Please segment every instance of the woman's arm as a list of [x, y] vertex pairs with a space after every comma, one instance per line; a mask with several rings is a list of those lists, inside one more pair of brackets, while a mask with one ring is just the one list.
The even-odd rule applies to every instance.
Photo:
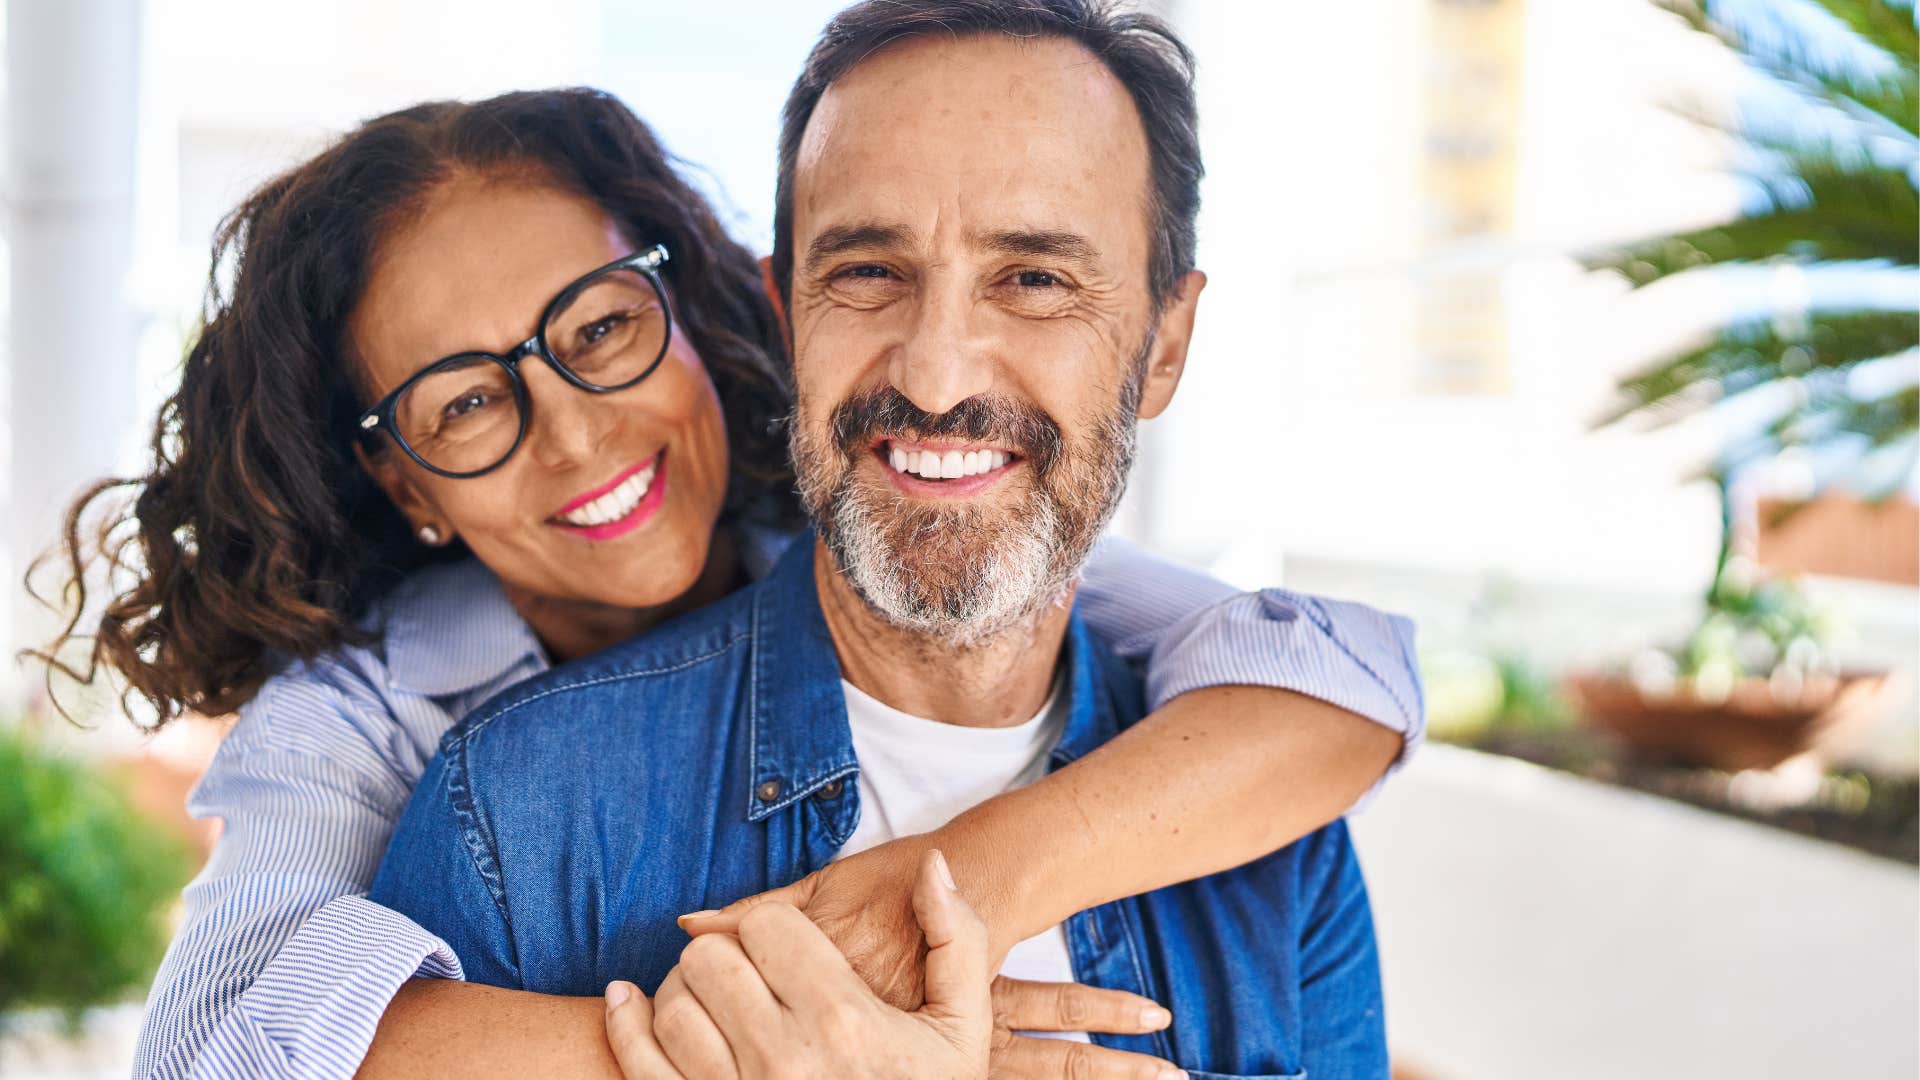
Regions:
[[[408, 921], [353, 897], [367, 887], [411, 782], [379, 764], [372, 745], [348, 719], [356, 706], [322, 679], [271, 681], [245, 710], [189, 799], [194, 816], [219, 818], [224, 824], [208, 863], [184, 892], [182, 921], [155, 979], [136, 1049], [137, 1077], [351, 1075], [352, 1064], [320, 1068], [358, 1028], [369, 1037], [388, 994], [417, 971], [457, 974], [458, 964], [431, 935]], [[344, 1003], [376, 1002], [315, 1024], [312, 1009], [340, 1008]], [[283, 723], [313, 741], [279, 738]]]
[[[135, 1077], [344, 1078], [354, 1076], [368, 1050], [392, 1039], [435, 1046], [439, 1065], [466, 1076], [489, 1067], [527, 1076], [548, 1063], [566, 1066], [565, 1075], [592, 1075], [585, 1062], [614, 1068], [602, 1031], [599, 999], [566, 999], [465, 984], [460, 962], [446, 944], [405, 916], [362, 898], [444, 720], [415, 716], [412, 725], [388, 712], [376, 694], [342, 669], [273, 679], [247, 707], [191, 798], [193, 814], [224, 821], [209, 863], [184, 894], [183, 920], [157, 976], [136, 1053]], [[374, 1055], [372, 1076], [392, 1055]], [[477, 1038], [474, 1025], [483, 1025], [493, 1041]], [[387, 1075], [419, 1075], [412, 1067]]]
[[[1146, 659], [1149, 695], [1157, 710], [1108, 744], [1027, 787], [982, 803], [934, 833], [897, 840], [832, 864], [799, 884], [769, 893], [807, 910], [838, 942], [871, 942], [851, 961], [891, 1003], [910, 1004], [918, 992], [903, 888], [923, 847], [946, 851], [963, 890], [989, 924], [996, 963], [1012, 945], [1089, 907], [1243, 864], [1285, 846], [1340, 816], [1419, 741], [1422, 731], [1418, 677], [1411, 660], [1411, 624], [1368, 609], [1279, 591], [1246, 594], [1110, 541], [1102, 544], [1077, 600], [1082, 617], [1125, 656]], [[755, 897], [711, 917], [684, 920], [690, 933], [730, 929]], [[876, 921], [898, 933], [874, 935]]]
[[[1025, 789], [982, 804], [948, 825], [958, 836], [938, 839], [1005, 907], [989, 916], [997, 947], [1010, 945], [1091, 906], [1235, 867], [1285, 846], [1334, 820], [1366, 796], [1422, 740], [1424, 724], [1410, 622], [1360, 605], [1276, 590], [1245, 594], [1112, 539], [1103, 542], [1082, 584], [1081, 615], [1124, 656], [1146, 660], [1150, 715], [1103, 746]], [[1033, 841], [1035, 821], [1051, 822], [1042, 856]], [[1021, 852], [1015, 857], [989, 857], [995, 851]]]
[[1423, 742], [1425, 727], [1420, 679], [1414, 659], [1414, 626], [1409, 620], [1359, 604], [1273, 588], [1244, 593], [1195, 570], [1169, 562], [1119, 538], [1108, 537], [1096, 548], [1079, 590], [1075, 607], [1087, 624], [1124, 658], [1144, 663], [1149, 708], [1156, 710], [1191, 690], [1238, 685], [1284, 690], [1331, 704], [1402, 735], [1402, 762]]
[[1339, 817], [1394, 761], [1402, 748], [1399, 735], [1327, 703], [1282, 690], [1225, 685], [1183, 695], [1090, 754], [1034, 784], [979, 805], [925, 839], [947, 852], [967, 894], [983, 896], [996, 958], [1017, 943], [1086, 908], [1238, 866], [1286, 846]]
[[[407, 917], [363, 898], [445, 719], [395, 716], [349, 674], [335, 680], [294, 678], [272, 681], [248, 707], [192, 796], [193, 813], [225, 821], [209, 864], [185, 892], [183, 921], [155, 981], [136, 1056], [135, 1077], [335, 1078], [503, 1075], [620, 1076], [605, 1033], [602, 999], [559, 997], [468, 983], [451, 947]], [[1138, 1020], [1140, 999], [1079, 987], [1067, 999], [1015, 989], [996, 995], [999, 1017], [1028, 1030], [1060, 1030], [1094, 1015], [1116, 1034], [1152, 1030]], [[1103, 1059], [1087, 1076], [1130, 1076]], [[1017, 1054], [1040, 1040], [1014, 1039], [1002, 1046]]]

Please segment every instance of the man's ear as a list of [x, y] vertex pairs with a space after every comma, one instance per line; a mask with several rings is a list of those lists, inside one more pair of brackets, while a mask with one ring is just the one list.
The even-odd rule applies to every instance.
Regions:
[[772, 307], [781, 331], [783, 343], [789, 356], [792, 357], [793, 347], [791, 324], [786, 310], [786, 305], [773, 275], [770, 255], [761, 257], [758, 262], [761, 273], [763, 290]]
[[359, 440], [355, 440], [353, 450], [359, 466], [381, 489], [408, 522], [410, 530], [416, 533], [424, 526], [431, 526], [437, 530], [443, 542], [452, 538], [452, 530], [400, 463], [398, 453], [370, 456]]
[[1160, 318], [1153, 346], [1150, 352], [1138, 414], [1140, 419], [1152, 419], [1165, 410], [1170, 403], [1185, 366], [1199, 298], [1207, 282], [1206, 274], [1193, 269], [1180, 278]]

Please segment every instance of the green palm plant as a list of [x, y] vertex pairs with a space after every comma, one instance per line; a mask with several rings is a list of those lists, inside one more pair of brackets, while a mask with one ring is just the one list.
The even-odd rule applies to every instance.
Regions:
[[[1750, 117], [1730, 127], [1752, 195], [1742, 214], [1723, 224], [1637, 242], [1587, 258], [1588, 267], [1618, 273], [1637, 289], [1679, 275], [1739, 266], [1792, 267], [1812, 282], [1817, 274], [1911, 274], [1920, 263], [1920, 114], [1920, 38], [1910, 0], [1778, 0], [1766, 6], [1717, 0], [1653, 0], [1697, 32], [1714, 37], [1737, 54], [1772, 99], [1792, 102], [1769, 117]], [[1857, 379], [1863, 368], [1905, 364], [1920, 342], [1920, 299], [1909, 278], [1901, 278], [1908, 300], [1899, 307], [1832, 289], [1796, 310], [1764, 312], [1730, 321], [1703, 342], [1685, 347], [1622, 379], [1601, 425], [1637, 415], [1670, 424], [1733, 398], [1790, 382], [1796, 387], [1761, 431], [1729, 447], [1707, 474], [1720, 487], [1725, 531], [1707, 600], [1710, 613], [1733, 614], [1752, 590], [1728, 572], [1731, 540], [1730, 472], [1793, 447], [1848, 450], [1881, 465], [1894, 460], [1892, 491], [1911, 470], [1920, 426], [1920, 378]]]

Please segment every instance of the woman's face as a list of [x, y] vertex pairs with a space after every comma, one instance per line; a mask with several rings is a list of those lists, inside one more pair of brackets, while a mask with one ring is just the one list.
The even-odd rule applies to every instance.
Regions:
[[[665, 358], [647, 379], [624, 390], [596, 395], [573, 387], [535, 354], [519, 361], [532, 405], [526, 438], [503, 467], [475, 478], [451, 479], [429, 472], [394, 445], [366, 459], [371, 472], [416, 529], [431, 525], [445, 541], [457, 536], [522, 599], [645, 608], [667, 603], [688, 589], [702, 573], [727, 484], [728, 458], [722, 409], [700, 358], [676, 325]], [[652, 241], [627, 237], [593, 201], [537, 183], [461, 174], [430, 193], [421, 211], [382, 238], [364, 295], [349, 320], [349, 334], [375, 401], [439, 358], [471, 349], [504, 354], [532, 335], [549, 300], [581, 276]]]

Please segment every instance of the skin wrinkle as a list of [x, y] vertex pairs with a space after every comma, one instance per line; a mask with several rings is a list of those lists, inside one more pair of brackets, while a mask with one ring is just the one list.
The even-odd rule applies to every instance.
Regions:
[[[969, 246], [1012, 256], [1047, 256], [1076, 265], [1090, 276], [1099, 276], [1104, 268], [1097, 249], [1084, 237], [1069, 230], [1032, 226], [968, 232], [967, 239]], [[862, 225], [836, 226], [823, 230], [810, 244], [802, 265], [802, 273], [815, 274], [823, 264], [837, 256], [849, 255], [867, 249], [882, 251], [893, 248], [924, 249], [926, 245], [909, 225], [873, 223]]]
[[[1094, 338], [1081, 347], [1123, 353], [1131, 352], [1130, 342], [1138, 341], [1147, 319], [1131, 307], [1139, 301], [1138, 282], [1123, 284], [1090, 267], [1074, 280], [1075, 287], [1068, 308], [1052, 316], [1067, 324], [1076, 324]], [[834, 291], [824, 272], [840, 265], [856, 265], [867, 261], [918, 260], [917, 272], [907, 285], [936, 285], [950, 263], [926, 255], [926, 246], [909, 244], [910, 229], [887, 230], [888, 234], [899, 238], [893, 246], [842, 250], [838, 261], [801, 276], [802, 289], [796, 289], [796, 337], [822, 328], [823, 323], [844, 312], [822, 307], [825, 294]], [[995, 266], [978, 277], [991, 281], [1013, 266]], [[914, 292], [913, 302], [925, 304], [925, 288]], [[986, 302], [976, 287], [974, 303]], [[866, 232], [865, 226], [854, 230]]]
[[[597, 395], [576, 389], [535, 355], [520, 361], [533, 410], [525, 441], [504, 466], [484, 476], [456, 479], [431, 474], [395, 448], [360, 461], [407, 518], [459, 538], [500, 577], [509, 599], [557, 660], [577, 656], [627, 637], [724, 592], [733, 579], [733, 546], [712, 540], [728, 482], [729, 451], [719, 399], [700, 357], [677, 325], [665, 360], [642, 384]], [[384, 238], [363, 299], [347, 323], [364, 380], [383, 395], [438, 359], [470, 349], [501, 352], [528, 338], [548, 301], [582, 274], [636, 249], [634, 243], [595, 202], [514, 173], [498, 176], [468, 170], [456, 173], [424, 198], [421, 212]], [[615, 540], [587, 541], [548, 522], [564, 503], [666, 449], [665, 498], [651, 520]]]
[[[1201, 275], [1185, 280], [1172, 335], [1156, 316], [1149, 286], [1148, 160], [1144, 129], [1124, 88], [1080, 46], [1056, 38], [1020, 43], [984, 35], [951, 41], [917, 38], [882, 51], [828, 88], [803, 135], [795, 176], [793, 239], [803, 257], [791, 291], [798, 405], [791, 431], [802, 491], [834, 556], [815, 565], [848, 679], [907, 712], [957, 723], [996, 724], [1024, 721], [1044, 698], [1078, 567], [1123, 489], [1136, 417], [1164, 409], [1178, 375]], [[986, 401], [1031, 406], [1064, 431], [1062, 462], [1050, 475], [1024, 465], [976, 496], [929, 501], [900, 494], [872, 450], [876, 437], [907, 437]], [[884, 388], [903, 396], [925, 417], [919, 424], [834, 423], [844, 405]], [[946, 683], [929, 691], [889, 679], [885, 658], [904, 654], [941, 659]], [[1004, 440], [1008, 425], [998, 422], [984, 443]]]

